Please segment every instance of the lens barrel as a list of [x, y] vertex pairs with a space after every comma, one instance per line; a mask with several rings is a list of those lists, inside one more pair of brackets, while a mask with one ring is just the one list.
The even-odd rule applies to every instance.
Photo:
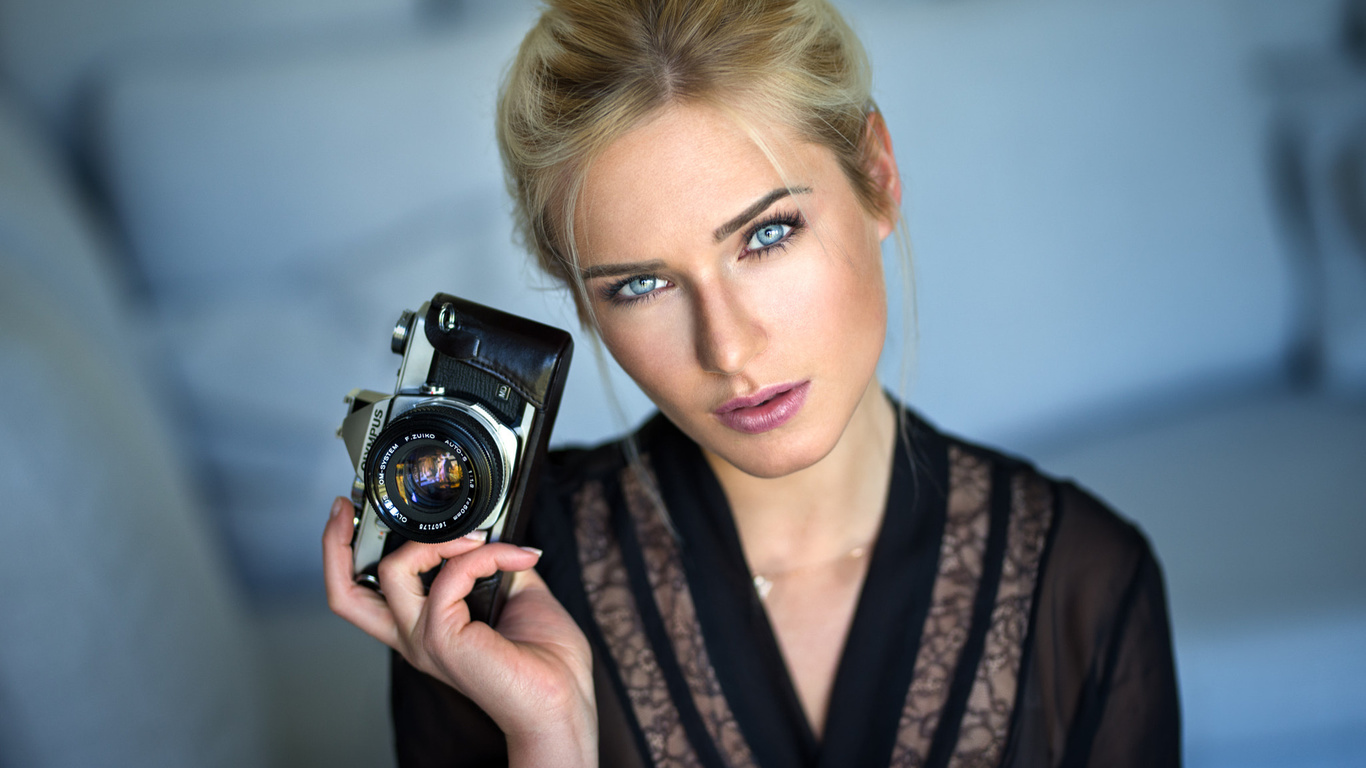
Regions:
[[388, 528], [406, 538], [427, 543], [451, 540], [474, 530], [492, 512], [503, 483], [504, 466], [495, 439], [476, 417], [456, 406], [432, 405], [413, 409], [395, 417], [376, 438], [369, 451], [365, 469], [366, 487], [371, 502]]

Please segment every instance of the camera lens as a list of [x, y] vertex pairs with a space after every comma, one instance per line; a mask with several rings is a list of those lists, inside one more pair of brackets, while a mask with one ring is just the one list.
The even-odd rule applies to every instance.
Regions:
[[404, 458], [396, 463], [395, 476], [398, 493], [404, 503], [413, 508], [434, 511], [447, 507], [460, 497], [465, 489], [465, 471], [458, 456], [441, 444], [433, 442], [407, 454]]
[[388, 527], [403, 537], [424, 542], [444, 541], [466, 534], [487, 518], [500, 500], [504, 469], [496, 441], [479, 419], [460, 408], [437, 405], [414, 409], [398, 416], [375, 439], [366, 462], [366, 489], [375, 508]]

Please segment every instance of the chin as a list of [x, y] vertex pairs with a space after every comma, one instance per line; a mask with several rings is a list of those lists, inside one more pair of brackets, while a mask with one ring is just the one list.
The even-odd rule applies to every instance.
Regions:
[[839, 435], [827, 440], [818, 435], [810, 434], [803, 436], [793, 433], [786, 434], [780, 429], [759, 439], [743, 437], [717, 449], [709, 448], [716, 455], [739, 470], [751, 476], [766, 479], [775, 479], [796, 473], [815, 465], [832, 451]]

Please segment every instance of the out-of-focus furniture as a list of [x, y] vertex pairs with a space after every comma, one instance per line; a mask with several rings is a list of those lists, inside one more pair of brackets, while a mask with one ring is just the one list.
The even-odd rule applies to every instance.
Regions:
[[0, 560], [0, 580], [7, 585], [0, 607], [0, 762], [13, 766], [103, 765], [179, 766], [202, 760], [203, 765], [258, 765], [266, 759], [263, 699], [258, 689], [253, 635], [204, 504], [170, 429], [169, 416], [140, 359], [104, 243], [55, 157], [8, 101], [0, 107], [0, 362], [0, 476], [5, 497], [3, 519], [11, 537]]

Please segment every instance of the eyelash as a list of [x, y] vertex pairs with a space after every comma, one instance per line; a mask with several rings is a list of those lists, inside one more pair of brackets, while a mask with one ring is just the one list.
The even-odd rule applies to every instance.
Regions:
[[789, 227], [788, 233], [776, 243], [753, 250], [746, 249], [746, 255], [764, 255], [776, 249], [784, 250], [790, 245], [792, 240], [801, 232], [805, 225], [804, 220], [798, 212], [777, 212], [770, 217], [755, 224], [746, 231], [743, 242], [747, 245], [761, 229], [774, 225], [785, 225]]
[[635, 304], [653, 299], [661, 291], [657, 289], [641, 295], [632, 297], [624, 297], [621, 292], [629, 283], [642, 279], [660, 279], [653, 275], [645, 274], [640, 274], [623, 278], [607, 285], [600, 289], [600, 295], [604, 301], [618, 305], [626, 305]]
[[[784, 225], [790, 228], [787, 234], [779, 241], [770, 245], [755, 249], [745, 249], [744, 257], [763, 256], [775, 250], [785, 250], [806, 224], [800, 214], [795, 212], [778, 212], [768, 218], [758, 222], [744, 232], [743, 242], [747, 245], [761, 229], [774, 225]], [[620, 292], [629, 284], [637, 280], [650, 278], [659, 279], [655, 275], [639, 274], [625, 277], [603, 287], [600, 291], [602, 300], [621, 306], [637, 304], [654, 299], [661, 291], [657, 289], [635, 297], [624, 297]]]

